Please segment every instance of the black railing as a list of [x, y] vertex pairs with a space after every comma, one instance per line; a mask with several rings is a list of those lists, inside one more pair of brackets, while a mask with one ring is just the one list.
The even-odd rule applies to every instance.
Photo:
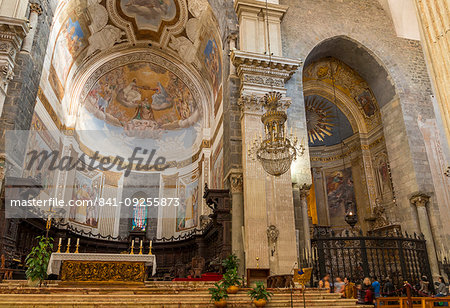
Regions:
[[402, 286], [406, 280], [413, 285], [419, 282], [424, 274], [431, 281], [432, 277], [426, 247], [426, 242], [423, 235], [410, 235], [397, 232], [388, 236], [365, 236], [355, 233], [345, 232], [339, 236], [329, 230], [316, 228], [311, 243], [311, 250], [303, 258], [303, 264], [314, 267], [312, 283], [315, 283], [328, 273], [332, 281], [337, 277], [346, 277], [354, 282], [360, 282], [366, 277], [377, 277], [380, 281], [389, 276], [395, 286]]

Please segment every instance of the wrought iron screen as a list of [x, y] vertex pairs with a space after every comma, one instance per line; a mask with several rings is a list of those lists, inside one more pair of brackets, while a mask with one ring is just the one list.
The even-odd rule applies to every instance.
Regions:
[[[360, 282], [366, 277], [376, 277], [381, 280], [390, 277], [395, 286], [402, 286], [404, 281], [414, 284], [418, 282], [423, 275], [427, 276], [430, 281], [432, 277], [426, 247], [426, 242], [423, 236], [396, 233], [389, 236], [364, 236], [360, 234], [351, 234], [347, 232], [339, 236], [324, 229], [316, 229], [311, 242], [311, 250], [303, 253], [302, 261], [303, 265], [313, 266], [313, 283], [329, 273], [333, 282], [336, 277], [347, 277], [354, 282]], [[431, 282], [429, 287], [433, 287]]]

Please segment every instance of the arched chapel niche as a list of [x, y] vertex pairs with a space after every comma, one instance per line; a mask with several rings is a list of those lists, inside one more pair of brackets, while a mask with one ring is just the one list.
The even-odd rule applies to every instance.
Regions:
[[386, 227], [386, 222], [376, 215], [378, 211], [395, 203], [395, 198], [386, 148], [380, 111], [380, 105], [367, 81], [347, 64], [333, 57], [324, 57], [307, 63], [303, 71], [303, 81], [309, 149], [313, 181], [309, 201], [309, 213], [314, 224], [330, 227], [338, 232], [349, 228], [344, 217], [351, 212], [358, 216], [357, 228], [367, 231], [377, 231]]
[[[135, 164], [129, 174], [115, 167], [106, 171], [96, 170], [89, 172], [72, 170], [63, 175], [55, 176], [55, 187], [62, 184], [65, 188], [60, 193], [68, 199], [82, 199], [109, 198], [123, 202], [141, 195], [150, 198], [179, 198], [180, 206], [152, 208], [148, 212], [130, 210], [131, 203], [114, 208], [108, 207], [97, 208], [89, 214], [81, 208], [66, 214], [65, 220], [80, 230], [94, 234], [127, 236], [128, 232], [137, 230], [136, 225], [150, 238], [175, 236], [200, 226], [200, 216], [208, 214], [208, 209], [201, 198], [205, 182], [216, 188], [223, 188], [223, 157], [221, 129], [222, 79], [222, 44], [218, 23], [207, 0], [174, 0], [152, 1], [114, 0], [62, 0], [56, 11], [41, 82], [36, 116], [55, 123], [44, 124], [44, 129], [54, 125], [60, 131], [58, 136], [65, 151], [75, 158], [84, 155], [100, 159], [130, 158], [136, 148], [142, 148], [138, 156], [146, 160], [151, 154], [154, 162], [159, 157], [165, 158], [163, 168], [141, 169]], [[135, 219], [136, 213], [147, 216], [147, 222]]]

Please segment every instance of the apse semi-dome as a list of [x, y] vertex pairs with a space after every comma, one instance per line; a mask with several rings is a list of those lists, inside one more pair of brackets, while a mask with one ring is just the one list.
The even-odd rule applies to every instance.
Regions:
[[87, 79], [80, 96], [80, 104], [76, 128], [76, 133], [81, 144], [93, 152], [98, 151], [104, 156], [117, 155], [118, 144], [122, 155], [130, 155], [137, 146], [149, 151], [156, 150], [156, 156], [163, 156], [168, 160], [180, 161], [191, 158], [199, 148], [202, 138], [202, 130], [204, 126], [204, 107], [202, 103], [206, 99], [205, 91], [195, 77], [182, 64], [147, 50], [143, 52], [135, 52], [120, 56], [103, 64]]

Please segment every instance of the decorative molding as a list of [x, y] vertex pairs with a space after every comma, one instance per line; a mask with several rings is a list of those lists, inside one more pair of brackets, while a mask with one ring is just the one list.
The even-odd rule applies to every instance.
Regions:
[[269, 242], [270, 243], [276, 243], [278, 239], [280, 233], [278, 229], [275, 225], [270, 225], [267, 229], [267, 234]]

